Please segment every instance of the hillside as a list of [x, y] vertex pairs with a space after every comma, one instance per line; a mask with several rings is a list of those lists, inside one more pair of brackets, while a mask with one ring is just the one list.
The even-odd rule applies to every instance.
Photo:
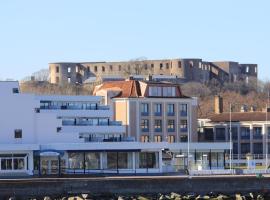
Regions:
[[[261, 110], [265, 109], [267, 101], [267, 97], [266, 92], [269, 85], [268, 83], [261, 83], [255, 86], [253, 84], [247, 85], [242, 83], [238, 83], [223, 85], [217, 85], [216, 83], [212, 83], [208, 85], [206, 85], [194, 82], [190, 82], [180, 86], [183, 93], [188, 96], [197, 97], [199, 102], [198, 111], [198, 118], [206, 118], [214, 114], [214, 96], [218, 94], [223, 97], [224, 107], [224, 112], [228, 112], [230, 103], [232, 101], [234, 105], [232, 110], [236, 112], [240, 110], [241, 105], [247, 105], [250, 110], [250, 106], [254, 106], [257, 110]], [[26, 93], [44, 94], [45, 95], [51, 94], [72, 95], [92, 95], [95, 84], [90, 84], [82, 86], [80, 85], [59, 85], [51, 84], [45, 81], [28, 81], [20, 83], [21, 92]]]

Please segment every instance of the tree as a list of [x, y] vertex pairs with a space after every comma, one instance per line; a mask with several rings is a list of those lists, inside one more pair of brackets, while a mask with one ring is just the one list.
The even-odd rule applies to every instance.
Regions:
[[126, 76], [135, 75], [149, 75], [152, 71], [151, 66], [148, 66], [147, 59], [146, 57], [138, 57], [140, 58], [132, 59], [125, 64], [124, 67], [123, 71]]

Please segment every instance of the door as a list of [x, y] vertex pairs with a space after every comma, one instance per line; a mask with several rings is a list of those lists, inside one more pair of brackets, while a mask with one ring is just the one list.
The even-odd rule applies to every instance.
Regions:
[[57, 158], [53, 158], [43, 157], [41, 160], [41, 174], [44, 175], [53, 175], [58, 174], [58, 169], [59, 165], [58, 164], [58, 160]]

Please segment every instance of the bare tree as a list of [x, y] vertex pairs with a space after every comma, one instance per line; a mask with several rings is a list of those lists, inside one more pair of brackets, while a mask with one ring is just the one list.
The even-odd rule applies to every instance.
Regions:
[[132, 59], [125, 64], [123, 69], [124, 73], [126, 76], [135, 75], [146, 75], [151, 74], [152, 71], [151, 66], [148, 65], [147, 58], [145, 57], [138, 57], [140, 58]]

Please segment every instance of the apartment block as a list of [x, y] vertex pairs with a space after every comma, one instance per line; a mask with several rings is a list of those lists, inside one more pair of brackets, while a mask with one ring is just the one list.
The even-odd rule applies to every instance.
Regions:
[[222, 98], [216, 96], [215, 103], [216, 101], [215, 110], [216, 114], [215, 114], [208, 119], [199, 119], [199, 129], [198, 137], [199, 141], [204, 142], [212, 142], [216, 143], [221, 142], [228, 142], [232, 141], [233, 164], [236, 166], [247, 166], [247, 159], [253, 160], [259, 166], [267, 164], [265, 159], [267, 154], [269, 158], [270, 145], [269, 141], [270, 135], [270, 123], [268, 120], [270, 115], [269, 111], [256, 111], [252, 105], [249, 109], [246, 105], [241, 105], [241, 110], [237, 111], [227, 112], [222, 112]]

